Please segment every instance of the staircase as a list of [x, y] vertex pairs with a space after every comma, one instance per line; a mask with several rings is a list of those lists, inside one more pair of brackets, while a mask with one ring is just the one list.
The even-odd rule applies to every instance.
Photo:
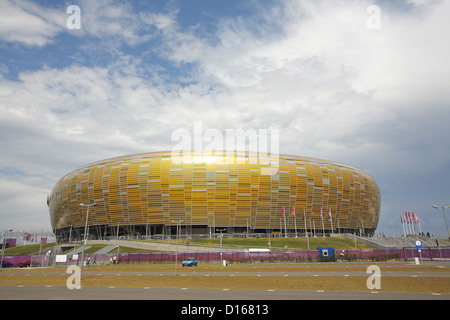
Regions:
[[[411, 235], [407, 235], [407, 237], [362, 237], [356, 236], [352, 234], [347, 233], [345, 234], [340, 234], [339, 236], [358, 241], [374, 247], [377, 249], [398, 248], [415, 247], [415, 240], [421, 240], [423, 248], [438, 248], [436, 243], [436, 239], [431, 238], [423, 236]], [[450, 242], [441, 240], [439, 240], [439, 246], [443, 248], [450, 248]]]

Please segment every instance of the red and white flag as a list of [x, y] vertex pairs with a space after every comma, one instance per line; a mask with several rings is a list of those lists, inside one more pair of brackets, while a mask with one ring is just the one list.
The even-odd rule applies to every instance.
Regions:
[[295, 207], [291, 207], [291, 210], [292, 214], [294, 220], [295, 218]]
[[331, 209], [332, 208], [328, 207], [328, 221], [331, 221], [332, 218], [331, 213]]
[[285, 208], [283, 207], [281, 207], [282, 217], [282, 221], [286, 220], [285, 219]]

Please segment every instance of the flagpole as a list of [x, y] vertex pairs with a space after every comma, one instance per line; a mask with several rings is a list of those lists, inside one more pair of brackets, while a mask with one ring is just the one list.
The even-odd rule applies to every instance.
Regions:
[[418, 217], [418, 215], [416, 212], [417, 221], [419, 228], [420, 234], [422, 234], [421, 225], [421, 221]]
[[410, 233], [412, 236], [413, 232], [413, 229], [411, 217], [410, 212], [408, 212], [408, 220], [410, 229]]
[[298, 237], [297, 234], [296, 218], [295, 213], [295, 207], [293, 207], [291, 208], [292, 212], [294, 221], [295, 231], [295, 235], [296, 239]]
[[404, 224], [403, 213], [401, 213], [401, 223], [403, 230], [404, 236], [406, 237], [405, 225]]
[[315, 237], [317, 236], [316, 231], [315, 225], [315, 221], [313, 213], [313, 208], [312, 206], [311, 214], [313, 226], [313, 236]]
[[341, 233], [340, 222], [339, 218], [337, 218], [337, 229], [338, 233]]
[[305, 223], [305, 233], [307, 241], [307, 242], [308, 252], [310, 248], [309, 247], [309, 240], [306, 221], [305, 207], [303, 207], [304, 225]]
[[407, 235], [410, 234], [409, 227], [408, 219], [407, 217], [407, 213], [405, 210], [405, 221], [406, 233]]
[[412, 228], [411, 223], [410, 214], [411, 213], [407, 212], [407, 217], [409, 218], [407, 218], [409, 230], [409, 234], [412, 234]]
[[283, 233], [282, 224], [282, 219], [280, 219], [280, 237], [282, 237], [282, 231]]
[[322, 206], [320, 209], [320, 213], [322, 225], [323, 233], [323, 237], [325, 237], [324, 226], [323, 218], [322, 211]]
[[[331, 209], [332, 208], [328, 207], [328, 216], [329, 220], [331, 223], [331, 230], [332, 228], [331, 232], [334, 233], [333, 223], [332, 220]], [[338, 226], [339, 224], [339, 219], [338, 221]]]
[[313, 221], [313, 236], [316, 237], [316, 233], [315, 224], [314, 217], [312, 223]]
[[285, 229], [285, 238], [287, 238], [288, 237], [287, 233], [286, 222], [287, 219], [285, 217], [284, 221]]
[[410, 223], [409, 219], [408, 218], [408, 214], [409, 213], [405, 212], [407, 225], [407, 234], [411, 234]]
[[417, 228], [417, 233], [418, 231], [420, 236], [420, 230], [419, 232], [420, 227], [419, 229], [420, 225], [419, 222], [418, 215], [419, 214], [415, 213], [414, 214], [415, 225], [417, 225], [416, 230]]

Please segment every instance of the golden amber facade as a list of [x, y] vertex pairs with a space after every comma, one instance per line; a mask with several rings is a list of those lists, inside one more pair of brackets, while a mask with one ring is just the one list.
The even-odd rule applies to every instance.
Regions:
[[87, 223], [90, 227], [97, 226], [98, 234], [114, 234], [115, 227], [128, 226], [144, 226], [152, 233], [164, 233], [166, 228], [180, 223], [188, 234], [198, 226], [208, 230], [212, 228], [225, 228], [226, 232], [269, 232], [302, 231], [349, 232], [362, 228], [370, 233], [377, 227], [380, 208], [380, 193], [376, 181], [368, 174], [356, 168], [335, 162], [298, 156], [280, 155], [269, 163], [257, 154], [242, 152], [214, 152], [191, 151], [177, 158], [172, 157], [172, 152], [156, 152], [122, 156], [100, 161], [83, 166], [61, 178], [57, 183], [48, 198], [51, 223], [54, 231], [85, 227], [87, 208], [79, 205], [96, 203], [96, 207], [91, 207]]

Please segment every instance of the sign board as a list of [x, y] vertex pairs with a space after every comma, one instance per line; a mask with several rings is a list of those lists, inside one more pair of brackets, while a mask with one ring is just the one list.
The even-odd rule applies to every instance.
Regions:
[[56, 262], [66, 262], [67, 260], [67, 255], [56, 255]]
[[421, 250], [422, 248], [422, 242], [419, 240], [417, 240], [416, 239], [415, 244], [417, 250]]

